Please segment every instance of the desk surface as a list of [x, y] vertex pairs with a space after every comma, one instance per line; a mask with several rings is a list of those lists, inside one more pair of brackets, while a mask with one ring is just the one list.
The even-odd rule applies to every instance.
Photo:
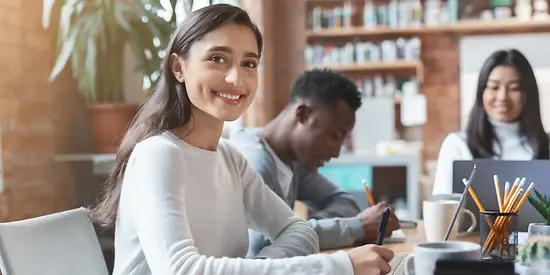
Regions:
[[[388, 248], [397, 253], [409, 253], [413, 252], [414, 246], [417, 244], [425, 242], [425, 235], [424, 231], [423, 222], [419, 221], [416, 228], [408, 228], [403, 230], [407, 236], [407, 240], [403, 243], [399, 243], [385, 244], [383, 246]], [[479, 243], [480, 237], [478, 233], [475, 232], [470, 235], [458, 238], [458, 240]], [[322, 251], [322, 253], [333, 253], [338, 250], [325, 250], [327, 251]], [[348, 248], [343, 249], [348, 250], [352, 248], [352, 247]]]

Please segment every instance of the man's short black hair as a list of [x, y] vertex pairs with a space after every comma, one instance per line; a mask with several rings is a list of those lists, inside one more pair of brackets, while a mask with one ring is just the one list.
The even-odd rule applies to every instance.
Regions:
[[350, 79], [339, 73], [326, 69], [314, 69], [305, 72], [295, 80], [291, 88], [290, 97], [290, 102], [293, 103], [300, 99], [309, 99], [315, 101], [319, 101], [324, 104], [330, 105], [334, 104], [340, 100], [342, 100], [355, 110], [357, 110], [361, 105], [361, 93], [358, 88]]

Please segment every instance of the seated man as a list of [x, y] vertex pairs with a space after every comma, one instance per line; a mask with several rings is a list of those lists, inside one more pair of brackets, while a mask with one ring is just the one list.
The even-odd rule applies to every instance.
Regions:
[[[293, 209], [296, 200], [302, 201], [314, 210], [308, 221], [318, 234], [321, 249], [329, 249], [347, 247], [358, 243], [375, 242], [378, 234], [378, 227], [382, 213], [388, 205], [382, 202], [361, 212], [353, 197], [340, 189], [333, 183], [317, 172], [317, 168], [321, 167], [332, 158], [338, 157], [342, 146], [355, 125], [355, 113], [361, 104], [361, 95], [354, 83], [340, 74], [327, 70], [314, 70], [306, 72], [296, 80], [291, 89], [290, 102], [279, 115], [262, 129], [243, 129], [232, 133], [229, 140], [241, 151], [251, 165], [261, 176], [267, 185]], [[270, 243], [257, 232], [251, 232], [249, 256], [255, 256], [260, 249]], [[385, 232], [388, 237], [392, 231], [399, 228], [399, 222], [393, 213]]]

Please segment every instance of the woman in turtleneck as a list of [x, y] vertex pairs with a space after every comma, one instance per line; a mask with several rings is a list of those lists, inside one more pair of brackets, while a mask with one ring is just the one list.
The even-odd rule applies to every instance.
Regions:
[[434, 195], [452, 193], [452, 168], [454, 160], [466, 160], [486, 158], [508, 160], [549, 159], [549, 140], [542, 124], [540, 109], [538, 86], [532, 69], [528, 61], [523, 54], [514, 49], [496, 51], [484, 63], [478, 80], [476, 100], [470, 115], [466, 131], [449, 134], [443, 142], [440, 149], [433, 191]]

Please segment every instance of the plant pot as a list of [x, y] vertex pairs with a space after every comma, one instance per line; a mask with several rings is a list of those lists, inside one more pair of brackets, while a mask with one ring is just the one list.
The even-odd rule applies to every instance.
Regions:
[[546, 238], [550, 239], [550, 226], [543, 223], [530, 223], [528, 229], [528, 239], [539, 238]]
[[536, 261], [535, 263], [529, 266], [518, 262], [517, 261], [514, 265], [514, 270], [516, 274], [521, 275], [531, 275], [548, 274], [549, 271], [550, 273], [550, 268], [549, 261], [544, 259], [542, 260]]
[[100, 103], [96, 104], [88, 104], [88, 110], [90, 118], [90, 124], [94, 145], [94, 151], [97, 153], [116, 153], [121, 140], [123, 137], [128, 127], [136, 115], [140, 105], [134, 104], [119, 104]]

